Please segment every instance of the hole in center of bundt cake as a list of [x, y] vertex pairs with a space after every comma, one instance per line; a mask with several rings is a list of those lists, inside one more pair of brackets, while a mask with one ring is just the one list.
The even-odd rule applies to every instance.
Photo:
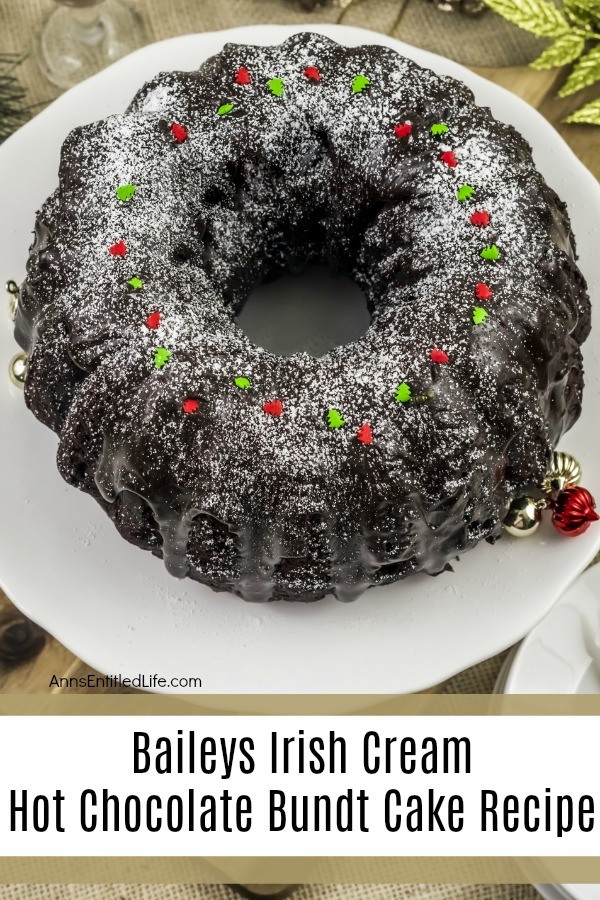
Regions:
[[360, 339], [368, 329], [371, 320], [365, 295], [351, 279], [342, 275], [331, 276], [324, 266], [310, 265], [299, 275], [284, 275], [272, 282], [255, 287], [236, 319], [237, 324], [254, 343], [272, 353], [287, 357], [300, 352], [319, 358], [336, 347]]

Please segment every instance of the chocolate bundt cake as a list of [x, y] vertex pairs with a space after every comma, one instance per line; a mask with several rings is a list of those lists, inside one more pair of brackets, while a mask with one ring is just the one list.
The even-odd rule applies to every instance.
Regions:
[[[275, 47], [229, 45], [195, 71], [163, 73], [140, 89], [126, 112], [74, 130], [63, 145], [58, 189], [39, 211], [16, 323], [16, 339], [31, 356], [25, 396], [32, 413], [59, 435], [58, 468], [66, 481], [97, 499], [125, 539], [163, 558], [169, 571], [252, 600], [316, 600], [331, 592], [342, 601], [417, 572], [440, 573], [452, 558], [499, 533], [510, 496], [541, 480], [552, 448], [580, 414], [583, 379], [580, 346], [590, 331], [590, 308], [565, 207], [534, 166], [528, 144], [511, 126], [496, 121], [463, 84], [424, 69], [383, 46], [344, 47], [316, 34], [300, 34]], [[310, 261], [349, 275], [366, 294], [372, 322], [364, 337], [315, 359], [302, 352], [286, 359], [254, 346], [234, 321], [256, 283], [299, 269]]]

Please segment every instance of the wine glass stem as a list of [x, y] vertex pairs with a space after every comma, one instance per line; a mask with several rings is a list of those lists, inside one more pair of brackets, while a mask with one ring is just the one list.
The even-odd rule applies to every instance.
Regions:
[[103, 26], [96, 6], [90, 7], [72, 7], [70, 11], [76, 23], [75, 30], [77, 39], [82, 43], [93, 44], [99, 43], [102, 38], [103, 32]]

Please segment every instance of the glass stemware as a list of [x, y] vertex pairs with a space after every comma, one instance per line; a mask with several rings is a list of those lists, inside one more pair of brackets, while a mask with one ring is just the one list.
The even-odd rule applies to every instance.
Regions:
[[137, 12], [121, 0], [56, 0], [58, 5], [46, 21], [38, 38], [37, 57], [38, 63], [44, 75], [53, 83], [62, 88], [69, 88], [146, 43], [143, 21]]

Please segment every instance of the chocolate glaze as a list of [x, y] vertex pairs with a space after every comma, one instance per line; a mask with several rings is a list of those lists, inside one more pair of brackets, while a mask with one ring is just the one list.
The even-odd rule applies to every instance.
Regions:
[[[25, 397], [34, 415], [59, 434], [58, 468], [66, 480], [101, 503], [125, 539], [163, 558], [169, 571], [254, 600], [316, 600], [330, 592], [351, 601], [366, 588], [422, 571], [436, 575], [458, 554], [498, 535], [511, 494], [541, 480], [551, 449], [579, 416], [583, 381], [580, 348], [590, 329], [590, 309], [565, 206], [537, 173], [526, 140], [476, 105], [468, 88], [378, 46], [348, 49], [316, 34], [301, 34], [274, 48], [228, 45], [196, 72], [163, 72], [139, 91], [126, 113], [74, 130], [63, 145], [58, 188], [38, 214], [16, 325], [16, 338], [31, 357]], [[254, 346], [233, 321], [256, 283], [301, 268], [309, 261], [349, 274], [366, 294], [373, 322], [363, 338], [316, 359], [303, 354], [282, 358]], [[474, 287], [480, 280], [492, 288], [486, 323], [473, 325]], [[398, 382], [408, 381], [418, 402], [397, 403], [393, 396]], [[134, 199], [121, 203], [114, 189], [127, 181], [137, 185]], [[489, 228], [474, 227], [468, 217], [482, 208], [492, 215]], [[284, 405], [281, 417], [265, 415], [261, 405], [278, 397]], [[329, 408], [340, 410], [346, 424], [337, 430], [326, 427]], [[484, 261], [478, 251], [493, 242], [501, 249], [498, 262]], [[159, 370], [153, 362], [157, 345], [170, 349], [173, 357]], [[355, 435], [365, 421], [373, 427], [374, 443], [362, 445]], [[190, 135], [178, 144], [169, 131], [172, 121], [184, 124]], [[127, 256], [116, 259], [106, 249], [118, 239], [126, 242]], [[473, 199], [459, 203], [456, 189], [463, 183], [475, 187]], [[158, 332], [147, 329], [144, 318], [157, 309], [162, 317]], [[283, 96], [273, 96], [266, 83], [276, 76], [285, 82]], [[412, 135], [399, 140], [392, 125], [410, 120]], [[448, 352], [447, 366], [430, 362], [433, 346]], [[459, 164], [452, 169], [439, 159], [444, 150], [454, 150]], [[240, 65], [251, 71], [251, 85], [234, 83]], [[350, 88], [357, 73], [371, 80], [360, 94]], [[184, 415], [182, 401], [198, 399], [198, 413]], [[440, 138], [429, 131], [436, 121], [450, 126]], [[321, 81], [305, 77], [305, 66], [319, 67]], [[240, 391], [233, 380], [245, 375], [253, 387]], [[142, 291], [127, 286], [134, 274], [144, 280]], [[216, 113], [225, 102], [235, 105], [229, 116]]]

